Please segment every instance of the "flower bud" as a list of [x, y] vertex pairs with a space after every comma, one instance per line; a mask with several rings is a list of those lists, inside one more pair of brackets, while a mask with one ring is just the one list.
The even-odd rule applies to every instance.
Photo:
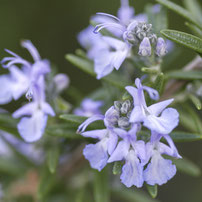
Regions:
[[128, 100], [126, 100], [122, 105], [120, 110], [121, 112], [121, 114], [127, 114], [129, 112], [131, 105], [130, 101]]
[[67, 75], [63, 74], [57, 74], [54, 78], [54, 82], [56, 86], [57, 92], [60, 92], [66, 88], [69, 84], [69, 77], [68, 79]]
[[166, 44], [163, 38], [159, 37], [157, 41], [156, 50], [156, 54], [160, 57], [164, 56], [167, 52], [166, 48]]
[[120, 117], [118, 121], [118, 125], [120, 128], [127, 129], [130, 125], [129, 119], [126, 117]]
[[144, 37], [144, 38], [140, 44], [139, 49], [139, 50], [138, 54], [142, 56], [150, 56], [151, 54], [151, 45], [148, 37]]

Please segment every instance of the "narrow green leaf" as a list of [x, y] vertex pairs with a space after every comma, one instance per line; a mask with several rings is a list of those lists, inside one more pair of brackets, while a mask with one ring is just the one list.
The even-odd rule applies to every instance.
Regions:
[[80, 57], [76, 56], [72, 54], [67, 54], [65, 57], [67, 60], [77, 67], [80, 68], [80, 69], [88, 74], [92, 75], [90, 76], [95, 76], [95, 73], [93, 69], [93, 65], [92, 61], [84, 59]]
[[199, 28], [192, 24], [187, 22], [185, 22], [185, 25], [190, 28], [191, 31], [196, 35], [201, 38], [202, 38], [202, 32]]
[[195, 18], [196, 19], [200, 22], [201, 25], [202, 23], [202, 8], [200, 4], [199, 4], [197, 0], [190, 0], [192, 1], [188, 0], [184, 0], [184, 2], [186, 9], [190, 11], [191, 13]]
[[113, 168], [113, 174], [116, 175], [120, 175], [122, 171], [122, 166], [123, 166], [122, 162], [118, 161], [114, 163]]
[[38, 188], [37, 196], [40, 201], [43, 201], [44, 199], [48, 194], [51, 190], [54, 185], [55, 181], [55, 175], [50, 173], [48, 168], [46, 167], [44, 167], [42, 173], [40, 177], [40, 182]]
[[159, 69], [155, 68], [151, 68], [143, 67], [141, 69], [142, 72], [150, 74], [155, 74], [159, 73]]
[[158, 191], [158, 187], [159, 186], [155, 185], [154, 186], [146, 184], [147, 189], [152, 198], [156, 198]]
[[202, 27], [199, 24], [198, 20], [196, 19], [195, 18], [191, 13], [182, 7], [170, 1], [166, 0], [156, 0], [156, 1], [169, 9], [173, 10], [175, 12], [191, 22], [200, 28]]
[[[60, 115], [60, 118], [70, 123], [76, 124], [77, 127], [84, 122], [87, 118], [88, 117], [84, 117], [71, 114], [66, 114], [64, 115]], [[103, 121], [97, 121], [95, 122], [90, 125], [89, 126], [90, 129], [97, 129], [104, 128]]]
[[194, 95], [190, 94], [189, 93], [189, 97], [195, 106], [198, 110], [201, 110], [202, 105], [201, 107], [201, 102], [199, 98]]
[[71, 129], [59, 128], [59, 125], [58, 128], [52, 128], [48, 127], [46, 130], [46, 134], [50, 136], [59, 137], [61, 137], [71, 139], [81, 139], [84, 137], [80, 136], [82, 135], [76, 134], [77, 127], [74, 128], [76, 129]]
[[165, 79], [165, 77], [163, 73], [159, 73], [161, 74], [158, 74], [156, 78], [153, 86], [152, 87], [158, 91], [161, 96], [163, 90]]
[[86, 201], [86, 197], [85, 193], [88, 191], [83, 188], [81, 190], [80, 189], [76, 195], [75, 202], [82, 202]]
[[186, 110], [182, 109], [181, 110], [178, 106], [178, 111], [180, 115], [180, 123], [183, 127], [191, 132], [193, 132], [195, 135], [195, 133], [197, 134], [198, 132], [195, 122], [191, 117], [190, 119], [190, 115]]
[[172, 158], [173, 163], [175, 164], [178, 170], [186, 174], [190, 175], [194, 177], [197, 177], [201, 175], [201, 172], [200, 167], [195, 164], [186, 158], [184, 157], [181, 159], [176, 159]]
[[167, 38], [175, 42], [180, 44], [193, 50], [197, 52], [202, 53], [202, 39], [199, 38], [193, 35], [186, 33], [174, 30], [164, 29], [166, 30], [161, 30], [161, 33]]
[[109, 188], [108, 175], [108, 171], [106, 168], [101, 172], [95, 171], [94, 180], [94, 194], [95, 202], [109, 202], [109, 197], [110, 199], [109, 192]]
[[47, 161], [49, 169], [51, 173], [55, 173], [58, 163], [59, 159], [60, 149], [58, 147], [54, 146], [55, 147], [51, 148], [50, 149], [48, 152], [47, 157]]
[[202, 79], [202, 71], [188, 71], [176, 70], [178, 71], [173, 71], [169, 72], [166, 74], [167, 78], [181, 79], [186, 80], [195, 80]]
[[76, 52], [76, 55], [81, 57], [85, 59], [88, 59], [86, 55], [86, 52], [84, 50], [80, 49], [76, 49], [75, 54]]
[[135, 189], [127, 189], [123, 187], [120, 189], [113, 189], [112, 192], [114, 198], [118, 200], [121, 200], [125, 202], [158, 202], [158, 200], [154, 199], [153, 199], [146, 193], [138, 189], [139, 190]]
[[0, 125], [0, 130], [4, 131], [15, 136], [19, 138], [19, 134], [17, 130], [17, 126], [15, 127], [10, 126], [6, 124], [7, 125], [2, 125], [4, 124]]
[[187, 112], [188, 113], [190, 118], [193, 119], [194, 123], [195, 123], [195, 127], [197, 131], [197, 133], [201, 134], [202, 136], [202, 123], [201, 119], [198, 114], [191, 106], [187, 105], [183, 105], [183, 107]]
[[180, 131], [176, 132], [172, 132], [170, 135], [172, 139], [176, 142], [184, 142], [189, 141], [187, 142], [193, 141], [202, 140], [202, 135], [194, 133], [191, 133]]
[[[177, 142], [186, 142], [195, 141], [202, 140], [202, 134], [197, 133], [193, 133], [181, 131], [175, 131], [177, 132], [173, 132], [169, 134], [174, 141]], [[138, 135], [140, 135], [143, 140], [146, 141], [150, 138], [150, 133], [147, 131], [142, 131], [137, 134]]]
[[0, 114], [0, 130], [2, 130], [16, 136], [16, 137], [21, 139], [17, 129], [17, 120], [12, 118], [13, 117], [9, 114]]
[[[96, 75], [94, 71], [93, 62], [89, 60], [84, 59], [80, 57], [76, 56], [72, 54], [68, 54], [65, 56], [67, 60], [80, 69], [85, 72], [89, 74], [94, 77], [96, 77]], [[124, 89], [126, 85], [129, 85], [129, 82], [122, 76], [120, 76], [114, 72], [109, 75], [105, 77], [104, 77], [100, 80], [103, 80], [121, 89]]]
[[84, 122], [87, 118], [88, 117], [73, 115], [75, 114], [63, 114], [65, 115], [60, 115], [60, 118], [68, 122], [73, 123], [79, 125]]

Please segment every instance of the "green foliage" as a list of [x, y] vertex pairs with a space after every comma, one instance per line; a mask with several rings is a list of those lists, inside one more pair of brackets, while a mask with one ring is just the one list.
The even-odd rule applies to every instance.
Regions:
[[18, 176], [23, 174], [23, 171], [25, 171], [26, 167], [20, 162], [15, 159], [10, 159], [7, 157], [8, 158], [2, 157], [0, 157], [0, 173], [5, 175]]
[[122, 171], [122, 166], [123, 166], [122, 162], [118, 161], [114, 163], [112, 172], [113, 172], [114, 175], [120, 175]]
[[21, 139], [21, 137], [19, 135], [17, 128], [17, 121], [10, 116], [12, 115], [5, 113], [7, 114], [0, 114], [0, 130], [2, 130], [11, 134]]
[[201, 171], [200, 167], [195, 164], [186, 158], [184, 157], [181, 159], [176, 159], [172, 158], [173, 163], [175, 164], [178, 170], [188, 175], [195, 177], [199, 177], [201, 175]]
[[183, 0], [183, 2], [186, 8], [195, 18], [196, 19], [198, 20], [201, 25], [202, 23], [202, 9], [201, 5], [200, 5], [198, 0], [190, 0], [192, 1], [188, 0]]
[[94, 174], [94, 196], [95, 200], [93, 201], [98, 202], [109, 202], [109, 196], [110, 198], [109, 193], [108, 172], [107, 168], [106, 168], [101, 172], [95, 171]]
[[122, 187], [118, 189], [113, 189], [112, 192], [115, 197], [115, 198], [120, 200], [121, 199], [125, 201], [123, 202], [158, 202], [158, 200], [154, 199], [150, 199], [152, 198], [148, 196], [145, 192], [135, 189], [127, 189], [123, 187]]
[[156, 198], [158, 191], [158, 187], [159, 186], [155, 185], [154, 186], [146, 184], [147, 189], [152, 198]]
[[[69, 125], [74, 124], [74, 126], [78, 127], [81, 124], [88, 118], [86, 117], [84, 117], [71, 114], [66, 114], [64, 115], [60, 115], [60, 118], [64, 120], [69, 124], [71, 124]], [[104, 121], [98, 121], [96, 122], [91, 124], [88, 128], [91, 129], [97, 129], [102, 128], [104, 127], [103, 122]]]
[[46, 166], [45, 165], [41, 173], [40, 181], [38, 189], [38, 191], [37, 195], [39, 200], [43, 201], [47, 196], [48, 195], [55, 184], [56, 183], [55, 179], [55, 175], [50, 173], [48, 167]]
[[180, 44], [193, 50], [199, 53], [202, 53], [202, 39], [199, 38], [193, 35], [178, 31], [174, 30], [164, 29], [166, 30], [161, 30], [161, 33], [167, 38], [175, 42]]
[[164, 85], [165, 83], [165, 77], [163, 73], [159, 73], [156, 77], [156, 78], [152, 87], [158, 91], [160, 95], [162, 94]]
[[181, 131], [175, 131], [177, 132], [172, 132], [170, 135], [172, 139], [176, 142], [188, 142], [193, 141], [202, 140], [202, 134], [198, 134], [185, 132]]
[[194, 95], [190, 94], [188, 95], [191, 100], [195, 106], [198, 110], [202, 110], [201, 109], [202, 105], [201, 107], [201, 102], [199, 98]]
[[202, 36], [202, 30], [201, 30], [193, 24], [191, 23], [185, 22], [185, 25], [190, 28], [191, 31], [196, 35], [201, 38]]
[[177, 71], [173, 71], [169, 72], [166, 74], [167, 78], [181, 79], [186, 80], [195, 80], [202, 79], [202, 72], [200, 71], [191, 71], [175, 70]]
[[166, 0], [155, 0], [159, 3], [171, 10], [180, 15], [186, 19], [191, 22], [195, 25], [199, 27], [201, 30], [202, 28], [202, 23], [201, 25], [198, 19], [196, 19], [196, 17], [194, 15], [182, 7], [170, 1]]
[[60, 152], [60, 150], [58, 146], [53, 146], [55, 147], [50, 148], [47, 155], [47, 162], [49, 169], [49, 170], [52, 174], [56, 172], [56, 169], [58, 164]]

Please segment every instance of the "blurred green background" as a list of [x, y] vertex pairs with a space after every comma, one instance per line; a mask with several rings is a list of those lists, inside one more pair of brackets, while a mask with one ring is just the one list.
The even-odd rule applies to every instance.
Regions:
[[[23, 39], [30, 39], [38, 49], [43, 59], [44, 58], [48, 58], [53, 64], [57, 66], [59, 72], [67, 73], [71, 80], [71, 84], [80, 89], [84, 95], [99, 86], [101, 84], [94, 79], [80, 71], [65, 60], [65, 53], [73, 53], [79, 46], [76, 37], [80, 30], [86, 27], [89, 21], [89, 17], [97, 12], [103, 12], [115, 14], [115, 16], [120, 4], [120, 0], [34, 0], [0, 0], [0, 59], [7, 55], [4, 51], [4, 47], [26, 57], [30, 56], [20, 46], [20, 41]], [[158, 199], [163, 202], [202, 202], [202, 178], [194, 178], [185, 175], [178, 172], [174, 179], [170, 181], [165, 185], [160, 187], [159, 190]], [[180, 153], [191, 159], [202, 168], [202, 146], [201, 142], [185, 143], [177, 144]], [[183, 19], [169, 10], [169, 28], [184, 31], [189, 31], [184, 25], [184, 19]], [[183, 47], [183, 51], [175, 63], [175, 67], [176, 69], [180, 68], [192, 58], [194, 57], [193, 52]], [[142, 12], [146, 3], [155, 3], [155, 1], [147, 0], [130, 0], [131, 5], [135, 6], [136, 13]], [[182, 3], [178, 0], [175, 0], [176, 3]]]

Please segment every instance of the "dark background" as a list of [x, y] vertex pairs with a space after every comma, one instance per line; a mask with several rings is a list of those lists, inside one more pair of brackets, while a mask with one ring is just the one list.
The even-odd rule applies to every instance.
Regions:
[[[43, 58], [47, 58], [58, 67], [59, 72], [67, 73], [71, 79], [71, 84], [77, 87], [85, 94], [96, 88], [99, 84], [99, 82], [79, 70], [66, 61], [64, 57], [66, 53], [73, 53], [79, 46], [76, 37], [79, 31], [87, 26], [89, 21], [89, 17], [97, 12], [104, 12], [116, 15], [117, 10], [120, 4], [119, 0], [36, 0], [0, 0], [0, 59], [7, 55], [4, 51], [5, 48], [9, 49], [19, 54], [28, 58], [29, 57], [25, 50], [21, 49], [20, 42], [23, 39], [30, 39], [38, 49], [42, 57]], [[160, 187], [158, 198], [163, 202], [202, 202], [202, 178], [195, 178], [182, 174], [178, 172], [174, 179], [170, 181], [165, 185]], [[195, 143], [185, 143], [177, 144], [180, 153], [190, 158], [202, 168], [202, 145], [200, 141]], [[184, 31], [189, 31], [184, 25], [184, 19], [175, 14], [171, 11], [169, 11], [169, 28]], [[194, 56], [191, 50], [184, 48], [182, 53], [179, 57], [175, 64], [177, 69], [180, 68], [190, 60]], [[137, 13], [142, 12], [145, 4], [148, 3], [154, 3], [154, 1], [148, 0], [134, 0], [130, 2], [135, 8]], [[174, 0], [180, 5], [181, 1]]]

